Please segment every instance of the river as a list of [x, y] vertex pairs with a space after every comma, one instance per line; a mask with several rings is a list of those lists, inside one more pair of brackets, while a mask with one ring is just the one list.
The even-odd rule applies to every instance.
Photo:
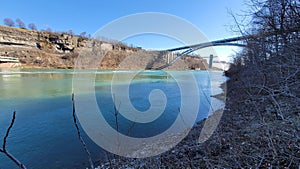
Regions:
[[[29, 168], [35, 169], [69, 168], [86, 168], [83, 166], [88, 166], [86, 155], [77, 137], [75, 127], [73, 123], [71, 95], [72, 91], [72, 83], [74, 74], [74, 70], [46, 69], [0, 69], [0, 141], [1, 143], [7, 128], [9, 126], [13, 111], [17, 112], [16, 120], [8, 139], [7, 146], [7, 150], [10, 152]], [[119, 122], [119, 131], [132, 137], [149, 137], [161, 133], [169, 127], [177, 116], [179, 109], [181, 100], [180, 95], [180, 89], [177, 83], [181, 81], [185, 81], [187, 74], [193, 74], [200, 92], [194, 94], [200, 97], [200, 107], [196, 121], [198, 121], [208, 116], [210, 112], [210, 106], [218, 107], [223, 106], [223, 103], [209, 96], [223, 92], [218, 86], [226, 80], [221, 71], [173, 71], [172, 74], [176, 74], [177, 79], [174, 79], [168, 72], [160, 71], [142, 71], [137, 74], [130, 84], [129, 90], [130, 100], [133, 106], [140, 111], [146, 111], [150, 106], [148, 97], [152, 90], [159, 89], [164, 92], [167, 99], [167, 103], [163, 114], [156, 120], [148, 124], [137, 124], [133, 126], [132, 123], [124, 118], [120, 117]], [[86, 71], [85, 73], [91, 73], [95, 74], [94, 82], [93, 84], [97, 102], [102, 112], [107, 112], [103, 115], [110, 125], [115, 128], [115, 121], [113, 101], [113, 97], [111, 89], [111, 85], [124, 85], [123, 82], [118, 80], [111, 84], [112, 79], [114, 75], [125, 75], [137, 71], [104, 71], [90, 72]], [[94, 160], [105, 160], [106, 156], [102, 149], [98, 146], [82, 131], [84, 140], [85, 140]], [[0, 169], [6, 169], [17, 168], [4, 154], [0, 154]], [[84, 86], [89, 84], [83, 79], [80, 85]]]

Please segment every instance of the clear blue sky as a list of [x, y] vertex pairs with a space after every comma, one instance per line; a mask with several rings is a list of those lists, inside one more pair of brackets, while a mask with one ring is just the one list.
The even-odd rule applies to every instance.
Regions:
[[[229, 25], [233, 25], [233, 20], [226, 10], [230, 9], [236, 13], [240, 13], [245, 10], [244, 0], [158, 0], [129, 0], [125, 1], [107, 0], [96, 0], [92, 1], [84, 0], [51, 0], [47, 1], [37, 0], [5, 0], [1, 2], [0, 13], [0, 20], [3, 24], [3, 18], [10, 18], [14, 20], [19, 18], [27, 25], [30, 23], [35, 23], [38, 29], [45, 29], [49, 27], [54, 31], [66, 31], [71, 29], [77, 34], [85, 31], [90, 34], [92, 34], [100, 28], [114, 20], [127, 15], [144, 12], [159, 12], [168, 13], [184, 19], [198, 27], [210, 40], [213, 40], [227, 38], [235, 35], [230, 29]], [[161, 38], [162, 41], [168, 42], [163, 44], [153, 43], [153, 39], [159, 39], [159, 37], [144, 36], [146, 37], [135, 37], [127, 39], [126, 43], [131, 43], [137, 46], [142, 46], [143, 48], [156, 49], [175, 47], [178, 44], [170, 42], [165, 38]], [[237, 48], [227, 47], [217, 47], [218, 54], [222, 57], [230, 55]]]

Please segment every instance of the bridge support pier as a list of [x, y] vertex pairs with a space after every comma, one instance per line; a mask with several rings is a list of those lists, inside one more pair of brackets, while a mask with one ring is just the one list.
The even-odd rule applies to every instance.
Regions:
[[213, 62], [213, 57], [215, 57], [211, 54], [209, 57], [209, 67], [211, 70]]
[[172, 52], [169, 52], [165, 55], [167, 55], [167, 64], [169, 64], [174, 58], [174, 56]]

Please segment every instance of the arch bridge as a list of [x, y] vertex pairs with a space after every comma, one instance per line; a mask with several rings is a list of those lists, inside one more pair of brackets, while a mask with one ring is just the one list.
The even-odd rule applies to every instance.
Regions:
[[[297, 29], [290, 29], [283, 32], [279, 31], [273, 32], [268, 32], [264, 33], [241, 36], [230, 38], [208, 42], [201, 43], [197, 44], [179, 47], [165, 50], [164, 51], [167, 55], [171, 53], [172, 52], [179, 51], [183, 51], [172, 57], [167, 59], [168, 60], [167, 64], [163, 65], [157, 69], [162, 69], [167, 67], [171, 65], [177, 61], [177, 60], [186, 55], [198, 50], [209, 47], [214, 46], [233, 46], [244, 47], [248, 47], [245, 41], [252, 39], [272, 36], [277, 35], [284, 33], [288, 33], [299, 32], [300, 28], [295, 28]], [[214, 56], [210, 55], [209, 60], [209, 65], [211, 69], [213, 61]], [[241, 42], [239, 43], [236, 42]]]

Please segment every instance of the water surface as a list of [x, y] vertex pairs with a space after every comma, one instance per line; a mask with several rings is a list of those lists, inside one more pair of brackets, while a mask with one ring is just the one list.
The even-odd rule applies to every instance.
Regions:
[[[87, 164], [87, 158], [77, 138], [76, 131], [72, 119], [71, 99], [72, 87], [72, 80], [74, 72], [71, 70], [47, 69], [1, 69], [0, 76], [0, 139], [2, 139], [9, 124], [13, 111], [17, 111], [17, 117], [13, 128], [8, 139], [7, 149], [29, 168], [39, 169], [44, 168], [84, 168]], [[163, 91], [167, 98], [167, 104], [164, 113], [156, 120], [148, 124], [135, 124], [123, 117], [119, 115], [119, 131], [129, 136], [136, 137], [146, 137], [153, 136], [162, 132], [168, 128], [177, 117], [181, 101], [180, 96], [180, 90], [175, 80], [167, 72], [159, 71], [143, 71], [138, 74], [131, 83], [129, 93], [131, 102], [137, 110], [144, 111], [150, 107], [148, 97], [152, 90], [159, 89]], [[113, 99], [111, 88], [111, 80], [114, 74], [125, 74], [133, 73], [133, 71], [97, 71], [95, 74], [95, 81], [91, 84], [84, 78], [80, 82], [83, 88], [84, 93], [84, 86], [94, 86], [97, 102], [107, 121], [111, 126], [115, 128], [115, 121]], [[185, 76], [189, 73], [193, 73], [199, 87], [199, 93], [194, 93], [201, 98], [200, 107], [197, 119], [198, 120], [208, 116], [212, 99], [210, 95], [220, 92], [218, 85], [225, 80], [221, 72], [211, 72], [211, 77], [207, 71], [176, 71], [179, 76], [179, 81], [185, 81]], [[82, 131], [83, 135], [92, 154], [94, 160], [102, 160], [106, 158], [103, 150], [91, 141]], [[4, 155], [0, 154], [0, 169], [18, 168], [10, 161]], [[125, 85], [123, 81], [117, 81], [112, 85]], [[93, 72], [85, 71], [88, 74]]]

